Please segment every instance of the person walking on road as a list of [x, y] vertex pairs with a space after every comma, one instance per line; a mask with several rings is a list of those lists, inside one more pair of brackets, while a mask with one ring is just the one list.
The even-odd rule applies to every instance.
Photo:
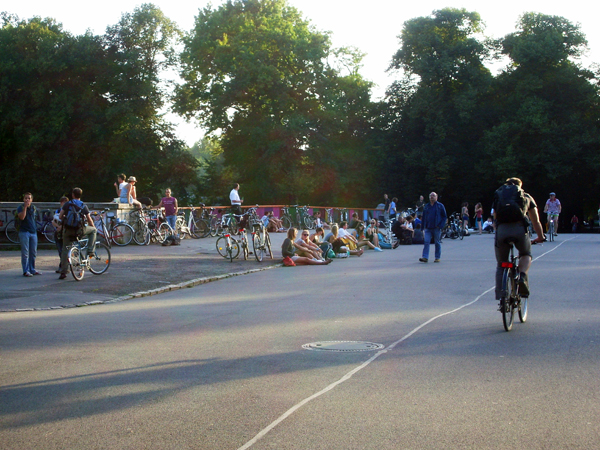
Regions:
[[429, 203], [425, 204], [423, 209], [422, 224], [424, 239], [424, 246], [422, 256], [419, 261], [424, 263], [428, 262], [431, 238], [433, 236], [435, 244], [435, 263], [439, 263], [441, 258], [441, 232], [445, 225], [447, 220], [447, 214], [444, 205], [437, 201], [439, 196], [434, 192], [429, 193]]
[[37, 253], [37, 247], [38, 243], [36, 222], [35, 219], [36, 209], [32, 202], [32, 194], [28, 192], [23, 195], [23, 204], [18, 206], [17, 211], [17, 218], [19, 222], [19, 237], [21, 248], [21, 260], [23, 272], [23, 276], [28, 277], [35, 275], [41, 275], [41, 273], [35, 269], [35, 264]]

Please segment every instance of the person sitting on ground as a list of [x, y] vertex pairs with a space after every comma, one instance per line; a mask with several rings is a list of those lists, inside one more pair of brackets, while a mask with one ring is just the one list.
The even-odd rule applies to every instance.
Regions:
[[286, 231], [281, 220], [274, 216], [273, 210], [268, 213], [270, 223], [274, 228], [275, 226], [275, 231], [280, 232], [282, 232]]
[[264, 227], [268, 230], [266, 231], [273, 232], [277, 230], [275, 228], [270, 226], [270, 219], [267, 211], [265, 210], [263, 217], [260, 220], [263, 226]]
[[331, 260], [322, 261], [297, 255], [296, 252], [296, 248], [297, 248], [294, 244], [297, 234], [296, 228], [292, 227], [287, 231], [287, 238], [283, 241], [282, 246], [282, 254], [284, 258], [289, 257], [293, 260], [296, 265], [325, 265], [330, 264]]
[[142, 209], [142, 204], [137, 200], [136, 189], [135, 184], [136, 186], [137, 181], [134, 176], [129, 176], [128, 183], [124, 185], [120, 192], [120, 202], [129, 204], [135, 206], [139, 209]]
[[365, 233], [366, 238], [376, 247], [381, 248], [379, 242], [378, 230], [377, 221], [376, 219], [371, 219], [369, 226], [366, 228]]
[[493, 222], [492, 218], [490, 217], [489, 216], [487, 220], [483, 225], [483, 231], [486, 232], [491, 233], [494, 231]]
[[315, 222], [315, 226], [316, 228], [320, 227], [324, 229], [330, 229], [330, 226], [321, 219], [321, 212], [319, 211], [315, 211], [314, 216]]
[[351, 220], [349, 225], [348, 228], [356, 229], [356, 228], [361, 221], [359, 220], [359, 216], [357, 212], [354, 212], [352, 215], [352, 220]]
[[374, 245], [367, 237], [365, 233], [365, 226], [363, 222], [359, 222], [356, 226], [353, 235], [357, 241], [357, 249], [365, 246], [381, 253], [382, 249]]
[[326, 259], [325, 256], [319, 246], [310, 240], [310, 234], [308, 230], [302, 230], [298, 239], [294, 243], [297, 249], [296, 253], [301, 256], [305, 256], [314, 258], [320, 260]]
[[[356, 245], [355, 238], [348, 232], [343, 228], [339, 228], [338, 224], [333, 224], [331, 230], [331, 236], [329, 237], [329, 241], [332, 245], [335, 253], [341, 253], [347, 251], [352, 255], [360, 256], [364, 253], [362, 249], [358, 250]], [[347, 228], [347, 222], [342, 222], [341, 224]]]
[[314, 234], [311, 235], [309, 239], [321, 249], [324, 255], [327, 255], [329, 251], [332, 249], [332, 245], [324, 239], [325, 235], [323, 227], [317, 227]]

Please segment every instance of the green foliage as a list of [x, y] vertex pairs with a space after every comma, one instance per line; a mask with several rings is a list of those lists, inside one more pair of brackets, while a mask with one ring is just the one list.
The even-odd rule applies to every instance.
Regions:
[[175, 137], [171, 126], [160, 117], [157, 110], [163, 105], [164, 93], [159, 86], [160, 70], [173, 63], [173, 44], [177, 35], [172, 23], [156, 8], [150, 5], [143, 5], [131, 14], [125, 14], [119, 24], [109, 28], [106, 36], [95, 36], [89, 33], [81, 36], [72, 36], [53, 20], [36, 18], [26, 21], [5, 14], [0, 32], [0, 196], [6, 199], [17, 198], [25, 191], [34, 192], [37, 200], [55, 200], [76, 186], [82, 187], [87, 201], [107, 201], [115, 196], [113, 185], [117, 173], [125, 172], [136, 176], [140, 182], [139, 195], [154, 197], [161, 183], [169, 183], [185, 202], [196, 179], [197, 161], [187, 153], [182, 142]]
[[[175, 108], [179, 113], [198, 120], [212, 132], [219, 134], [225, 165], [238, 176], [245, 196], [255, 202], [308, 202], [312, 199], [334, 200], [335, 192], [327, 187], [334, 180], [339, 191], [349, 188], [352, 180], [345, 176], [360, 166], [361, 156], [355, 145], [355, 117], [351, 117], [352, 101], [369, 102], [368, 85], [355, 72], [361, 57], [359, 53], [348, 49], [339, 51], [339, 62], [355, 71], [345, 79], [327, 64], [327, 58], [332, 55], [328, 35], [314, 30], [298, 13], [283, 0], [226, 1], [219, 9], [206, 8], [198, 15], [194, 31], [184, 39], [185, 48], [182, 54], [182, 77], [185, 81], [176, 91]], [[327, 174], [325, 168], [335, 168], [333, 172]]]

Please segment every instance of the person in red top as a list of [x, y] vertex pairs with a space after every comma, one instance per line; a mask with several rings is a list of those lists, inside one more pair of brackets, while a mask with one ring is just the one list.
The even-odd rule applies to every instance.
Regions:
[[176, 222], [178, 207], [177, 199], [171, 196], [171, 191], [168, 187], [165, 192], [166, 196], [162, 198], [158, 206], [157, 204], [157, 209], [163, 207], [165, 210], [165, 217], [167, 222], [175, 232], [176, 226]]

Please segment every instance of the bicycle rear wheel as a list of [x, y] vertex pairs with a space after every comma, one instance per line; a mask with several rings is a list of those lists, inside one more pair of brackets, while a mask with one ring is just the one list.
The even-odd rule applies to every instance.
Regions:
[[134, 242], [138, 245], [147, 245], [149, 242], [149, 231], [146, 224], [143, 219], [135, 222], [133, 228], [134, 232], [133, 237]]
[[230, 237], [230, 245], [227, 247], [227, 251], [230, 262], [233, 262], [233, 259], [237, 258], [239, 254], [240, 250], [240, 245], [237, 240], [232, 237]]
[[210, 234], [212, 237], [216, 237], [219, 233], [220, 225], [220, 220], [216, 217], [212, 217], [210, 220]]
[[68, 257], [69, 264], [70, 266], [70, 270], [75, 280], [80, 281], [84, 278], [84, 267], [81, 262], [81, 254], [79, 248], [75, 247], [72, 247], [69, 252]]
[[519, 319], [521, 323], [525, 323], [527, 319], [528, 313], [528, 298], [524, 297], [521, 297], [518, 309], [518, 313]]
[[207, 237], [210, 233], [210, 227], [207, 221], [203, 219], [192, 219], [192, 226], [190, 230], [192, 237], [197, 238], [203, 238]]
[[271, 247], [271, 243], [269, 233], [265, 231], [265, 253], [271, 258], [269, 259], [273, 259], [273, 255]]
[[126, 246], [132, 241], [134, 232], [132, 227], [125, 223], [118, 223], [113, 229], [111, 233], [110, 238], [115, 245], [120, 246]]
[[16, 244], [19, 244], [20, 242], [19, 234], [15, 226], [15, 223], [13, 219], [6, 224], [5, 233], [6, 236], [9, 241]]
[[282, 225], [285, 230], [287, 230], [292, 227], [292, 223], [291, 219], [287, 216], [283, 216], [281, 219]]
[[511, 289], [508, 284], [510, 282], [509, 278], [511, 274], [510, 275], [509, 269], [505, 269], [503, 274], [502, 281], [502, 297], [500, 301], [500, 308], [502, 313], [503, 325], [507, 332], [511, 331], [513, 325], [514, 319], [514, 309], [510, 295], [512, 293], [508, 291]]
[[91, 273], [97, 275], [104, 273], [110, 265], [111, 261], [111, 254], [108, 246], [102, 242], [97, 242], [96, 245], [95, 251], [93, 256], [89, 256], [89, 265]]
[[264, 247], [261, 242], [261, 234], [258, 230], [257, 232], [253, 233], [252, 238], [253, 249], [254, 255], [257, 261], [259, 262], [263, 261]]
[[48, 242], [53, 243], [55, 243], [55, 236], [56, 230], [52, 222], [46, 222], [42, 230], [42, 233]]

